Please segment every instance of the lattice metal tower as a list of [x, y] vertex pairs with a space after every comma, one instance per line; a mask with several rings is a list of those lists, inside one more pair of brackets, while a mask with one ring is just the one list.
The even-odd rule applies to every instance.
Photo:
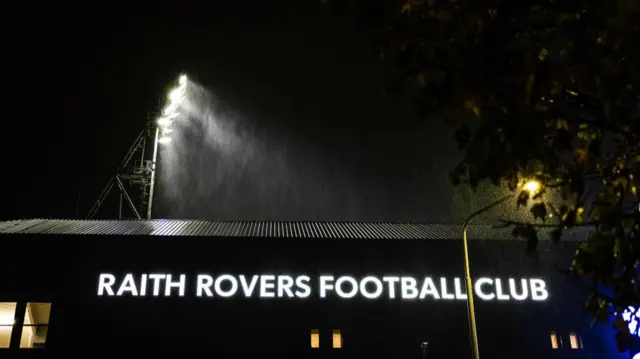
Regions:
[[148, 114], [146, 124], [123, 159], [115, 174], [109, 181], [90, 210], [86, 218], [89, 219], [94, 218], [114, 187], [117, 187], [120, 193], [120, 198], [117, 218], [122, 219], [123, 201], [127, 204], [133, 215], [137, 219], [151, 219], [157, 164], [158, 147], [159, 143], [167, 144], [172, 141], [169, 134], [173, 131], [172, 127], [175, 120], [181, 119], [180, 107], [187, 94], [188, 82], [187, 76], [183, 74], [179, 78], [178, 85], [169, 92], [166, 105], [160, 114]]
[[149, 114], [146, 125], [139, 134], [126, 154], [116, 172], [111, 178], [88, 213], [86, 219], [94, 218], [115, 187], [118, 189], [120, 197], [118, 213], [118, 218], [122, 219], [122, 208], [125, 202], [135, 219], [150, 219], [153, 200], [153, 193], [155, 185], [155, 172], [157, 165], [158, 140], [159, 130], [155, 120], [158, 116]]

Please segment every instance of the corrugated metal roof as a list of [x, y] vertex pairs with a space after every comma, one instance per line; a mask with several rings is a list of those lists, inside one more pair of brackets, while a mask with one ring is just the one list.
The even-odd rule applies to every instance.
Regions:
[[[0, 222], [0, 234], [8, 234], [23, 235], [27, 234], [50, 235], [109, 235], [170, 236], [233, 237], [256, 238], [365, 239], [460, 239], [462, 226], [458, 225], [411, 223], [340, 222], [269, 222], [231, 221], [171, 220], [166, 219], [146, 220], [75, 220], [53, 219], [28, 219]], [[513, 239], [510, 229], [496, 228], [490, 225], [471, 225], [468, 232], [470, 239]], [[573, 231], [565, 236], [565, 240], [579, 240], [585, 233]], [[541, 239], [545, 239], [547, 232], [542, 230]]]

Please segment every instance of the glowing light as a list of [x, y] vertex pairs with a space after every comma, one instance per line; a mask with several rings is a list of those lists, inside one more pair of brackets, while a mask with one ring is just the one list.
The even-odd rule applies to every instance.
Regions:
[[175, 112], [168, 114], [163, 117], [165, 117], [169, 119], [173, 119], [178, 116], [179, 116], [179, 113], [178, 112]]
[[627, 323], [628, 328], [631, 335], [635, 335], [640, 337], [640, 333], [638, 330], [639, 323], [638, 319], [640, 318], [640, 312], [635, 307], [630, 306], [621, 313], [621, 317], [625, 323]]
[[173, 119], [180, 115], [177, 111], [185, 95], [187, 84], [187, 78], [184, 74], [179, 77], [179, 86], [171, 90], [168, 95], [168, 103], [163, 111], [163, 115], [157, 121], [161, 127], [161, 136], [158, 140], [158, 143], [167, 144], [171, 142], [171, 138], [167, 135], [174, 131], [168, 127], [172, 124]]
[[[226, 274], [227, 275], [222, 275], [217, 277], [215, 281], [214, 287], [217, 294], [221, 297], [231, 297], [237, 292], [238, 288], [238, 283], [234, 277], [230, 275]], [[229, 289], [225, 290], [222, 287], [222, 283], [225, 281], [229, 282]]]
[[640, 353], [638, 353], [634, 355], [632, 359], [640, 359]]
[[177, 103], [181, 101], [183, 99], [184, 89], [185, 88], [181, 87], [173, 90], [169, 93], [169, 100], [173, 103]]
[[558, 349], [559, 347], [558, 339], [556, 334], [555, 332], [551, 332], [550, 336], [552, 349]]
[[529, 181], [528, 181], [523, 185], [523, 189], [528, 192], [532, 194], [534, 194], [540, 190], [541, 186], [540, 182], [533, 180]]
[[[336, 282], [335, 288], [338, 295], [343, 298], [353, 298], [358, 292], [358, 284], [355, 278], [348, 276], [341, 276]], [[346, 281], [348, 284], [345, 289], [343, 285]]]
[[13, 313], [0, 313], [0, 325], [4, 326], [9, 325], [13, 325], [15, 322]]
[[148, 291], [148, 287], [151, 287], [153, 296], [159, 296], [161, 293], [161, 287], [164, 287], [164, 296], [171, 296], [173, 288], [178, 289], [178, 296], [184, 296], [186, 284], [186, 275], [182, 274], [178, 276], [178, 281], [172, 280], [173, 276], [170, 274], [142, 274], [139, 279], [135, 278], [133, 274], [129, 273], [124, 276], [124, 278], [117, 287], [117, 291], [113, 291], [116, 284], [116, 277], [111, 274], [101, 274], [99, 278], [98, 291], [98, 296], [122, 296], [126, 294], [133, 296], [146, 296]]
[[[450, 301], [467, 299], [467, 294], [463, 292], [462, 278], [393, 276], [377, 276], [371, 275], [361, 278], [349, 275], [319, 275], [315, 280], [316, 284], [311, 285], [311, 277], [304, 275], [294, 276], [290, 275], [256, 274], [249, 276], [226, 273], [221, 275], [198, 274], [195, 280], [195, 297], [220, 297], [225, 298], [238, 296], [264, 298], [306, 298], [312, 295], [312, 288], [317, 288], [319, 298], [328, 298], [335, 297], [345, 299], [361, 297], [371, 300], [393, 299], [408, 300], [439, 300]], [[486, 301], [544, 301], [548, 299], [549, 293], [544, 280], [536, 278], [505, 279], [482, 277], [475, 282], [474, 291], [479, 298]], [[124, 293], [134, 296], [144, 296], [148, 287], [154, 286], [154, 293], [159, 293], [158, 286], [167, 285], [171, 280], [169, 274], [144, 274], [138, 275], [128, 274], [117, 282], [115, 275], [105, 273], [100, 275], [98, 289], [98, 296], [120, 296]], [[158, 283], [150, 283], [157, 278]], [[181, 287], [181, 296], [185, 289]], [[186, 280], [181, 275], [181, 281]]]
[[494, 299], [496, 294], [490, 293], [487, 294], [483, 292], [482, 288], [485, 284], [489, 285], [493, 285], [493, 280], [490, 278], [479, 278], [476, 282], [474, 288], [477, 296], [481, 298], [482, 300], [489, 301]]
[[168, 136], [161, 136], [158, 140], [159, 143], [163, 144], [167, 144], [171, 142], [171, 138]]
[[342, 348], [342, 338], [341, 331], [339, 330], [333, 330], [332, 340], [332, 344], [333, 348]]
[[320, 347], [320, 343], [319, 332], [317, 329], [313, 329], [311, 332], [311, 348], [312, 348], [316, 349]]
[[162, 117], [157, 120], [158, 124], [164, 127], [171, 125], [172, 121], [169, 117]]
[[165, 108], [163, 114], [166, 116], [174, 116], [177, 109], [179, 105], [180, 104], [176, 102], [172, 102]]

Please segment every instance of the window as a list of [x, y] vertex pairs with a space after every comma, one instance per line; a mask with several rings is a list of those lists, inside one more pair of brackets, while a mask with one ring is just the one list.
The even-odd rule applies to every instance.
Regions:
[[342, 338], [341, 331], [339, 330], [333, 330], [332, 339], [332, 344], [333, 348], [342, 348]]
[[51, 303], [27, 303], [24, 319], [20, 344], [20, 348], [40, 348], [45, 345], [48, 329], [49, 320], [51, 309]]
[[0, 303], [0, 348], [9, 348], [10, 344], [12, 331], [15, 320], [16, 303]]
[[550, 337], [552, 350], [553, 348], [554, 350], [559, 348], [557, 335], [556, 334], [555, 332], [551, 332]]
[[570, 341], [571, 349], [582, 349], [583, 345], [582, 344], [581, 338], [574, 333], [570, 333]]
[[312, 329], [311, 332], [311, 348], [319, 348], [320, 346], [320, 339], [319, 330], [315, 329]]
[[[51, 303], [26, 303], [25, 309], [20, 340], [19, 348], [39, 348], [44, 347], [46, 339], [51, 307]], [[15, 317], [23, 314], [21, 313], [16, 313], [17, 303], [0, 303], [0, 348], [9, 348], [11, 344], [11, 336], [14, 329], [20, 330], [15, 324]]]

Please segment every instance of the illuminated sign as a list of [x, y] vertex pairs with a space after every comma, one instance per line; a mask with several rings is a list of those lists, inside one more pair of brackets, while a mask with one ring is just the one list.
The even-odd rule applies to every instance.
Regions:
[[[359, 297], [367, 299], [434, 300], [467, 300], [464, 282], [462, 278], [394, 276], [367, 276], [360, 278], [347, 275], [338, 276], [328, 275], [321, 275], [314, 279], [306, 275], [297, 276], [265, 274], [247, 276], [227, 274], [218, 275], [200, 274], [188, 279], [186, 274], [175, 275], [158, 273], [137, 275], [127, 274], [120, 278], [112, 274], [102, 273], [98, 277], [97, 296], [159, 297], [184, 296], [189, 292], [194, 297], [208, 297], [229, 298], [233, 297], [256, 298], [280, 298], [301, 299], [313, 296], [321, 299], [332, 298], [349, 299]], [[549, 296], [544, 280], [535, 278], [507, 279], [481, 277], [474, 281], [474, 293], [480, 299], [486, 301], [545, 301]]]

